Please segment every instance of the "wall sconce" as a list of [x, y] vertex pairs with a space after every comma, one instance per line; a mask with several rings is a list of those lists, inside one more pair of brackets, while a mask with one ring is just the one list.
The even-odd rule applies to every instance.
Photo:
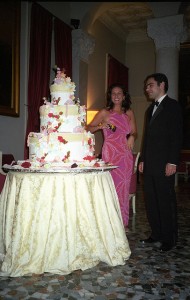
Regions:
[[98, 112], [97, 110], [87, 110], [87, 124], [88, 124], [92, 121], [94, 117]]

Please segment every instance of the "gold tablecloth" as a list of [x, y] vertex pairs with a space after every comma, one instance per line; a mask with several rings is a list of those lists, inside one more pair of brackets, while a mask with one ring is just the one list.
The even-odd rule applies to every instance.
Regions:
[[131, 253], [124, 229], [117, 196], [111, 176], [109, 172], [76, 173], [30, 173], [14, 172], [10, 171], [7, 175], [6, 181], [0, 197], [0, 256], [2, 260], [0, 276], [12, 276], [12, 277], [35, 274], [40, 274], [47, 272], [58, 274], [68, 274], [75, 270], [80, 269], [84, 270], [92, 267], [96, 265], [101, 261], [106, 263], [111, 266], [124, 265]]

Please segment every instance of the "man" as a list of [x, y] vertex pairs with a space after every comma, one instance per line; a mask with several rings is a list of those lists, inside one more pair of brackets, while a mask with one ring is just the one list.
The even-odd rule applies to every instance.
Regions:
[[168, 87], [168, 80], [165, 74], [160, 73], [156, 73], [148, 76], [145, 80], [145, 90], [150, 99], [154, 100], [147, 110], [143, 145], [142, 150], [139, 167], [139, 172], [144, 173], [144, 181], [145, 205], [148, 219], [151, 229], [151, 235], [147, 239], [141, 240], [141, 244], [149, 244], [157, 242], [162, 243], [158, 251], [165, 252], [170, 250], [176, 245], [178, 234], [176, 197], [175, 190], [175, 178], [176, 168], [179, 161], [179, 156], [182, 143], [182, 114], [180, 106], [176, 100], [172, 99], [167, 95]]

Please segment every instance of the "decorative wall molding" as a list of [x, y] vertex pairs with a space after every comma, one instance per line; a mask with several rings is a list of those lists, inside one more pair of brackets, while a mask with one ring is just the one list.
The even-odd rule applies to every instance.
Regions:
[[147, 30], [148, 36], [152, 38], [154, 40], [155, 44], [157, 50], [161, 48], [167, 48], [169, 47], [180, 48], [180, 43], [185, 40], [187, 33], [186, 34], [186, 29], [184, 25], [183, 15], [175, 15], [177, 16], [172, 16], [153, 19], [147, 21]]
[[95, 45], [95, 41], [94, 38], [80, 29], [77, 29], [72, 31], [72, 43], [73, 59], [80, 59], [87, 63], [88, 63], [89, 59], [89, 55], [93, 53]]

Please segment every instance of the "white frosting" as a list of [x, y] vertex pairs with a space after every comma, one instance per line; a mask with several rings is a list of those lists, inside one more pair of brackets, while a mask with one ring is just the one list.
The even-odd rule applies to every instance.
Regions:
[[40, 132], [46, 133], [57, 132], [84, 132], [84, 126], [86, 119], [86, 111], [85, 107], [82, 106], [80, 107], [76, 105], [65, 105], [60, 106], [49, 104], [45, 104], [47, 105], [42, 105], [40, 108]]
[[94, 153], [94, 143], [95, 145], [94, 135], [89, 132], [82, 133], [50, 133], [46, 135], [42, 133], [30, 133], [28, 137], [29, 153], [29, 160], [34, 161], [59, 162], [65, 162], [84, 161], [86, 157], [90, 156], [93, 157]]
[[52, 103], [55, 102], [57, 102], [57, 105], [63, 105], [68, 104], [73, 105], [74, 101], [73, 103], [74, 97], [74, 92], [51, 92], [51, 99]]

